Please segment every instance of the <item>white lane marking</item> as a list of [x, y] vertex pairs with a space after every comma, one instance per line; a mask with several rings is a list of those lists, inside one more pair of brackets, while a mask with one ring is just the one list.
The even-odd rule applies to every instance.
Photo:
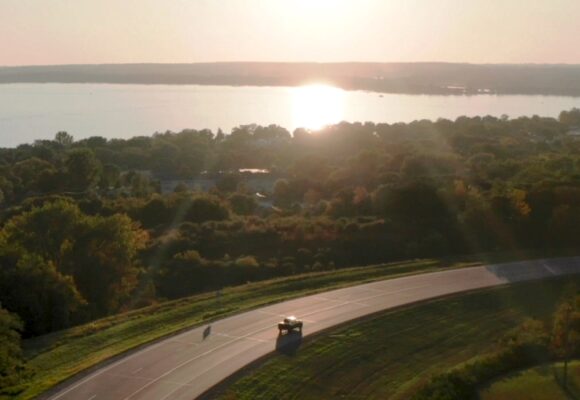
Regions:
[[[316, 299], [321, 299], [326, 301], [337, 302], [341, 303], [347, 301], [352, 302], [354, 303], [355, 301], [345, 299], [335, 298], [330, 298], [319, 296], [317, 296]], [[378, 292], [385, 293], [385, 291], [376, 291]]]
[[547, 263], [543, 263], [543, 265], [551, 274], [556, 275], [560, 275], [552, 266]]
[[[135, 352], [135, 353], [121, 359], [79, 381], [65, 390], [49, 398], [49, 400], [56, 400], [62, 397], [71, 391], [111, 369], [126, 362], [135, 357], [143, 354], [166, 344], [169, 337], [158, 342]], [[214, 323], [234, 320], [245, 317], [252, 312], [250, 309], [249, 311], [238, 314], [219, 320], [214, 321]], [[203, 327], [194, 327], [174, 336], [175, 339], [184, 336], [189, 335], [194, 331], [199, 329], [201, 333]]]
[[143, 367], [142, 367], [140, 368], [139, 368], [133, 371], [132, 374], [135, 374], [141, 371], [142, 369], [143, 371]]
[[368, 307], [369, 305], [370, 304], [354, 301], [347, 301], [347, 304], [352, 304], [361, 306], [365, 307]]
[[130, 379], [135, 380], [151, 381], [153, 379], [141, 376], [130, 375], [126, 374], [121, 374], [108, 372], [104, 374], [106, 376], [117, 377]]
[[304, 314], [301, 315], [303, 316], [308, 316], [322, 312], [337, 308], [341, 307], [345, 305], [352, 304], [349, 302], [342, 302], [344, 303], [335, 304], [331, 306], [326, 307], [312, 312]]
[[[287, 317], [287, 316], [292, 313], [280, 314], [279, 314], [261, 311], [256, 311], [258, 312], [266, 315], [280, 317], [280, 318]], [[301, 318], [304, 322], [307, 322], [312, 323], [317, 321], [311, 320], [309, 320]]]
[[[417, 276], [394, 278], [399, 281], [398, 285], [404, 285], [405, 283], [420, 280], [428, 280], [434, 277], [438, 277], [434, 283], [439, 284], [441, 280], [451, 275], [462, 274], [475, 274], [483, 272], [497, 277], [493, 272], [487, 270], [490, 265], [483, 265], [481, 266], [476, 266], [460, 269], [452, 269], [441, 271], [426, 272]], [[139, 356], [167, 343], [167, 338], [157, 343], [146, 347], [96, 372], [79, 381], [65, 390], [51, 397], [50, 400], [57, 400], [71, 391], [111, 369], [128, 361], [135, 357]], [[225, 318], [216, 322], [221, 322], [231, 321], [246, 317], [246, 316], [253, 311], [249, 311]], [[385, 282], [376, 282], [361, 285], [355, 288], [381, 291], [374, 288]], [[191, 334], [200, 328], [192, 327], [192, 328], [175, 336], [176, 338]], [[580, 257], [571, 257], [569, 262], [577, 262]], [[328, 293], [334, 293], [337, 291], [331, 291]], [[288, 302], [297, 301], [295, 300], [289, 300]], [[394, 282], [390, 281], [389, 286]], [[506, 264], [496, 264], [497, 266]], [[301, 299], [307, 299], [307, 296]], [[419, 287], [409, 288], [414, 289]]]
[[[52, 396], [47, 400], [56, 400], [62, 397], [85, 383], [101, 375], [111, 369], [122, 364], [127, 362], [132, 359], [166, 344], [169, 338], [162, 340], [155, 344], [150, 345], [142, 349], [135, 352], [135, 353], [121, 359], [79, 381], [65, 390]], [[249, 311], [247, 312], [238, 314], [215, 322], [231, 321], [246, 316]], [[173, 338], [177, 338], [191, 334], [194, 331], [199, 329], [201, 331], [203, 327], [192, 327], [192, 328], [184, 332], [178, 334]]]
[[[344, 302], [347, 302], [353, 304], [359, 304], [358, 302], [350, 300], [334, 299], [317, 296], [316, 298], [319, 299], [332, 302], [344, 304]], [[382, 291], [380, 292], [384, 293], [386, 292]], [[362, 304], [360, 305], [364, 305], [366, 304]]]
[[173, 343], [182, 344], [180, 345], [195, 346], [199, 346], [200, 344], [200, 343], [184, 341], [172, 340], [169, 342]]
[[[124, 363], [137, 356], [150, 351], [165, 344], [165, 340], [147, 347], [129, 356], [118, 361], [73, 385], [66, 390], [50, 398], [50, 400], [57, 400], [88, 381], [95, 378], [100, 375], [113, 368]], [[233, 342], [242, 339], [234, 339], [231, 341], [226, 342], [221, 345], [187, 361], [159, 376], [158, 380], [170, 373], [192, 361], [193, 361]], [[406, 291], [413, 290], [424, 287], [431, 286], [429, 285], [422, 285], [399, 290], [398, 291], [390, 292], [385, 291], [381, 294], [359, 299], [363, 301], [374, 298]], [[305, 316], [312, 315], [316, 313], [342, 306], [350, 302], [346, 302], [344, 303], [339, 303], [332, 307], [324, 309], [304, 315]], [[243, 313], [235, 316], [229, 317], [226, 320], [238, 319], [248, 313]], [[263, 328], [250, 333], [244, 336], [248, 336], [266, 329], [271, 329], [270, 324], [267, 328]], [[128, 399], [145, 388], [145, 386], [136, 392], [125, 398]], [[190, 330], [176, 336], [177, 337], [188, 334], [192, 334]], [[452, 271], [444, 271], [448, 273]], [[193, 330], [200, 328], [194, 328]]]
[[389, 295], [412, 290], [429, 286], [432, 286], [429, 284], [426, 285], [416, 286], [398, 290], [394, 291], [383, 290], [370, 288], [364, 288], [365, 291], [377, 292], [381, 294], [364, 297], [357, 300], [346, 300], [336, 299], [320, 296], [313, 297], [320, 299], [334, 302], [338, 302], [342, 304], [342, 305], [347, 304], [352, 304], [364, 306], [368, 306], [369, 305], [362, 302], [362, 301], [379, 297], [386, 295]]
[[138, 355], [145, 353], [163, 345], [166, 343], [166, 339], [162, 341], [157, 343], [140, 350], [133, 354], [117, 361], [112, 364], [85, 378], [81, 380], [74, 385], [52, 397], [49, 398], [49, 400], [56, 400], [60, 398], [88, 381], [97, 377], [101, 375], [111, 369], [128, 361]]
[[[407, 288], [389, 292], [384, 292], [380, 294], [364, 297], [358, 300], [363, 301], [370, 300], [376, 298], [385, 296], [405, 292], [417, 289], [432, 286], [428, 284], [424, 285]], [[327, 311], [336, 308], [341, 307], [345, 305], [352, 304], [364, 306], [368, 306], [367, 304], [359, 302], [344, 301], [343, 303], [337, 304], [315, 311], [301, 315], [304, 316], [309, 316], [321, 312]]]
[[321, 296], [316, 296], [312, 299], [320, 300], [336, 302], [341, 302], [344, 300], [330, 298]]
[[[399, 293], [413, 290], [425, 287], [432, 286], [428, 284], [408, 288], [390, 292], [384, 292], [380, 294], [366, 297], [360, 300], [366, 300], [381, 297], [387, 295], [395, 294]], [[307, 316], [332, 309], [336, 308], [341, 307], [348, 304], [363, 304], [355, 302], [345, 301], [345, 302], [337, 304], [315, 311], [306, 314], [302, 314], [302, 316]], [[224, 343], [224, 345], [227, 345], [241, 339], [254, 339], [248, 337], [248, 336], [259, 332], [265, 330], [273, 328], [269, 326], [243, 336], [241, 336], [229, 342]], [[180, 388], [176, 388], [160, 399], [161, 400], [165, 400], [169, 398]], [[129, 396], [123, 400], [128, 400], [129, 398], [143, 390], [146, 387], [154, 383], [155, 382], [151, 382]], [[169, 374], [175, 370], [188, 363], [189, 361], [185, 363], [176, 367], [172, 370], [169, 371], [165, 374]], [[222, 334], [224, 336], [233, 337], [225, 334]], [[196, 358], [203, 357], [203, 354]], [[207, 352], [208, 355], [213, 350]], [[158, 380], [162, 378], [164, 376], [160, 376]], [[213, 349], [216, 350], [217, 348]]]
[[271, 323], [266, 327], [261, 328], [235, 339], [225, 342], [222, 344], [201, 354], [191, 358], [172, 368], [158, 377], [134, 392], [124, 398], [124, 400], [127, 400], [144, 390], [144, 389], [157, 382], [166, 376], [170, 374], [180, 368], [194, 361], [228, 345], [232, 343], [243, 339], [256, 333], [272, 328]]
[[365, 291], [382, 292], [387, 292], [387, 290], [383, 289], [379, 289], [368, 287], [366, 287], [364, 288], [361, 289]]
[[286, 315], [282, 314], [281, 314], [270, 312], [259, 310], [257, 310], [258, 313], [266, 315], [279, 317], [283, 317]]
[[[359, 302], [349, 301], [344, 301], [336, 304], [304, 314], [299, 315], [304, 322], [314, 323], [317, 321], [302, 318], [303, 317], [307, 317], [314, 314], [330, 310], [336, 308], [341, 307], [345, 305], [352, 304], [363, 306], [369, 306], [368, 304]], [[359, 300], [368, 300], [380, 297], [409, 291], [431, 286], [430, 284], [416, 286], [398, 290], [389, 292], [384, 291], [380, 294], [365, 297]], [[234, 336], [223, 333], [218, 333], [218, 335], [231, 338], [240, 339], [254, 339], [260, 341], [261, 339], [254, 338], [248, 337], [265, 329], [270, 329], [271, 327], [266, 327], [247, 334], [243, 336]], [[224, 344], [227, 344], [234, 341], [231, 341]]]
[[[286, 317], [288, 316], [288, 312], [287, 314], [281, 314], [273, 313], [262, 311], [256, 311], [259, 313], [271, 316], [282, 317], [280, 318]], [[306, 319], [301, 318], [304, 322], [313, 323], [314, 323], [317, 321]]]
[[[286, 317], [289, 315], [291, 315], [291, 312], [284, 314], [280, 314], [267, 312], [261, 311], [256, 311], [258, 312], [266, 315], [279, 317], [281, 318]], [[317, 321], [308, 319], [300, 318], [302, 321], [310, 323], [314, 323]]]
[[230, 335], [226, 333], [216, 333], [215, 335], [233, 339], [243, 339], [261, 342], [263, 343], [271, 341], [272, 340], [268, 340], [250, 337], [243, 337], [232, 335]]
[[92, 396], [87, 400], [94, 400], [92, 399], [96, 398], [97, 395], [96, 394]]
[[380, 297], [386, 295], [390, 295], [414, 290], [432, 286], [432, 284], [425, 284], [423, 285], [415, 286], [397, 290], [395, 291], [385, 291], [381, 294], [360, 298], [359, 301], [363, 301], [371, 299]]
[[[137, 376], [133, 376], [124, 374], [110, 373], [108, 373], [105, 375], [110, 376], [124, 378], [130, 379], [141, 380], [150, 382], [154, 380], [154, 378], [150, 378]], [[179, 386], [194, 386], [193, 384], [189, 383], [184, 383], [168, 380], [164, 380], [163, 383], [166, 383]]]
[[[200, 376], [206, 373], [217, 366], [210, 366], [209, 368], [205, 367], [204, 367], [202, 371], [197, 370], [193, 373], [197, 376], [196, 377], [188, 382], [189, 387], [190, 386], [196, 386], [194, 383]], [[173, 397], [174, 393], [183, 388], [177, 387], [169, 392], [164, 396], [157, 400], [165, 400], [170, 399]], [[224, 361], [223, 358], [221, 362], [220, 360], [217, 365], [218, 366], [225, 363], [229, 362], [229, 359], [225, 359]], [[199, 394], [198, 394], [195, 398], [199, 397]], [[191, 396], [187, 396], [187, 398], [191, 398]], [[241, 352], [247, 351], [247, 349], [246, 349]], [[254, 347], [250, 348], [253, 349]]]

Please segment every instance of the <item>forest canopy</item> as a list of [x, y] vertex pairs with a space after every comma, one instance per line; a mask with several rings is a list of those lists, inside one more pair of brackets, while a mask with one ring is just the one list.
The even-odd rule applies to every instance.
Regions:
[[57, 132], [55, 138], [0, 151], [0, 301], [7, 332], [19, 332], [28, 338], [119, 312], [169, 299], [273, 277], [420, 257], [442, 257], [488, 252], [517, 251], [522, 253], [577, 248], [580, 244], [580, 139], [576, 133], [580, 124], [580, 110], [563, 111], [559, 118], [460, 117], [456, 120], [418, 121], [406, 124], [342, 123], [317, 131], [297, 130], [293, 134], [278, 126], [241, 126], [228, 133], [205, 130], [187, 130], [125, 140], [96, 137], [76, 141], [68, 132]]

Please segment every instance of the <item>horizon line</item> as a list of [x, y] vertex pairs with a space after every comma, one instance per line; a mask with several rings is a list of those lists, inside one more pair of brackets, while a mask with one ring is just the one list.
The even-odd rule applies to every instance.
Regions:
[[324, 65], [341, 65], [352, 64], [397, 65], [411, 64], [422, 65], [459, 65], [482, 66], [576, 66], [580, 67], [580, 63], [568, 63], [564, 62], [546, 63], [531, 62], [523, 63], [488, 63], [466, 62], [444, 61], [341, 61], [330, 61], [326, 62], [314, 61], [205, 61], [201, 62], [128, 62], [76, 63], [50, 64], [25, 64], [11, 65], [1, 64], [0, 68], [22, 68], [45, 67], [61, 67], [84, 66], [125, 66], [148, 65], [208, 65], [241, 64], [301, 64]]

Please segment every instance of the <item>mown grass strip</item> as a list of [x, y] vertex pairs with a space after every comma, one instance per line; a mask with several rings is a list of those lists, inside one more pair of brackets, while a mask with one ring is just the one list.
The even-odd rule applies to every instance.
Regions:
[[527, 317], [549, 318], [561, 295], [562, 289], [570, 280], [580, 284], [580, 276], [563, 279], [542, 281], [486, 290], [420, 304], [393, 311], [341, 327], [314, 338], [303, 345], [294, 356], [276, 354], [257, 367], [253, 367], [237, 380], [212, 394], [224, 400], [293, 399], [347, 398], [352, 399], [405, 399], [432, 376], [468, 361], [491, 350], [499, 338]]
[[32, 371], [32, 376], [17, 388], [6, 388], [2, 393], [10, 398], [29, 399], [37, 396], [61, 382], [95, 365], [132, 349], [205, 322], [264, 305], [326, 290], [383, 279], [452, 268], [458, 268], [477, 264], [473, 262], [450, 263], [433, 260], [417, 260], [412, 261], [307, 274], [244, 285], [239, 287], [224, 289], [218, 301], [213, 292], [161, 304], [103, 319], [64, 331], [29, 340], [24, 343], [28, 366]]
[[576, 361], [569, 364], [568, 376], [569, 378], [566, 388], [562, 385], [563, 367], [562, 363], [558, 363], [540, 366], [522, 371], [518, 371], [505, 377], [492, 382], [488, 387], [481, 389], [479, 395], [481, 400], [561, 400], [576, 399], [580, 397], [580, 362]]

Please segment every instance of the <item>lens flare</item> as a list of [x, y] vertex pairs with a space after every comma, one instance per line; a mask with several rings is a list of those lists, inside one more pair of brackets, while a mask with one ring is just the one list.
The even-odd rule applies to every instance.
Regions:
[[292, 92], [292, 100], [293, 118], [294, 126], [314, 130], [318, 130], [329, 124], [334, 124], [339, 122], [343, 119], [345, 104], [345, 92], [341, 89], [325, 85], [309, 85], [290, 89]]

